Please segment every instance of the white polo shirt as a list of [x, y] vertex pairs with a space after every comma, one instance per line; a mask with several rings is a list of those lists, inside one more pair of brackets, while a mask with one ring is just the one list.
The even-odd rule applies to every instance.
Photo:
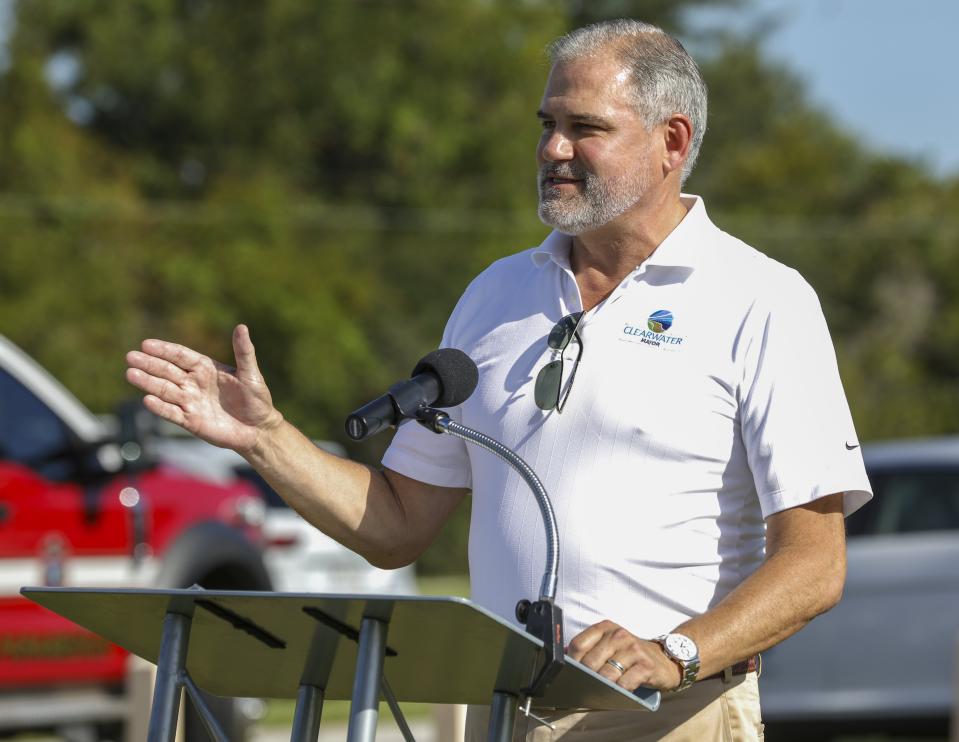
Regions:
[[[689, 213], [649, 258], [583, 319], [579, 329], [585, 348], [563, 413], [541, 411], [534, 402], [535, 375], [553, 356], [545, 340], [557, 320], [583, 307], [569, 261], [571, 238], [555, 231], [538, 247], [497, 261], [471, 283], [451, 316], [441, 345], [464, 350], [479, 366], [479, 384], [473, 395], [451, 414], [455, 418], [516, 450], [542, 479], [555, 508], [560, 538], [560, 573], [557, 602], [563, 609], [568, 639], [599, 620], [611, 619], [641, 637], [658, 636], [716, 604], [760, 565], [764, 555], [766, 516], [835, 492], [844, 492], [847, 515], [872, 497], [826, 323], [816, 295], [801, 276], [715, 227], [697, 196], [683, 196]], [[545, 563], [545, 534], [536, 501], [518, 475], [486, 451], [411, 423], [402, 424], [382, 462], [386, 467], [432, 485], [473, 488], [469, 557], [473, 600], [511, 620], [517, 600], [537, 598]], [[578, 354], [573, 342], [566, 353], [568, 367]]]

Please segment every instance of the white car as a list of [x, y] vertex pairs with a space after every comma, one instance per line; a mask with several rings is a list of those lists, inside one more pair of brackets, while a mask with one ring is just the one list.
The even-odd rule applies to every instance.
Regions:
[[895, 441], [864, 446], [864, 458], [874, 493], [873, 500], [847, 519], [847, 579], [842, 602], [783, 643], [765, 653], [759, 690], [769, 739], [827, 740], [836, 735], [874, 733], [947, 737], [950, 716], [959, 704], [956, 682], [959, 639], [959, 436], [941, 438]]
[[[164, 434], [153, 440], [150, 451], [153, 455], [193, 474], [223, 481], [238, 477], [254, 483], [263, 495], [262, 531], [265, 539], [264, 561], [271, 578], [274, 590], [282, 592], [350, 593], [402, 595], [415, 594], [417, 590], [414, 566], [388, 570], [374, 567], [361, 556], [341, 545], [307, 522], [286, 504], [247, 462], [235, 452], [213, 446], [193, 437], [175, 433], [163, 425]], [[319, 446], [336, 455], [345, 456], [345, 450], [336, 443], [320, 442]], [[258, 517], [251, 513], [247, 517]]]

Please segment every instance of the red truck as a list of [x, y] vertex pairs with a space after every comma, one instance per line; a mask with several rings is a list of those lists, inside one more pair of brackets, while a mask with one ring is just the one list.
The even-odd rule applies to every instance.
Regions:
[[[261, 555], [262, 498], [254, 486], [241, 480], [215, 482], [152, 459], [147, 431], [151, 415], [138, 403], [127, 404], [118, 415], [118, 431], [94, 415], [37, 363], [0, 334], [0, 737], [28, 730], [50, 730], [67, 740], [130, 740], [139, 734], [132, 719], [143, 718], [151, 693], [133, 680], [133, 661], [125, 652], [19, 596], [18, 591], [24, 585], [126, 587], [190, 587], [267, 590], [272, 586]], [[245, 722], [235, 703], [212, 699], [231, 739], [243, 739]], [[186, 739], [192, 742], [207, 739], [188, 701], [184, 706]]]

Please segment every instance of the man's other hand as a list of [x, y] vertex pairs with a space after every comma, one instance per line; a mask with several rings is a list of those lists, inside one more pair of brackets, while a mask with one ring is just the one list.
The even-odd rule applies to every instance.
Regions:
[[[567, 651], [568, 655], [613, 682], [630, 690], [643, 686], [665, 691], [677, 689], [681, 679], [679, 666], [666, 656], [659, 644], [641, 639], [612, 621], [605, 620], [591, 626], [571, 640]], [[626, 669], [621, 670], [610, 660]]]
[[154, 339], [143, 340], [141, 350], [128, 352], [126, 378], [134, 386], [146, 393], [144, 404], [151, 412], [182, 427], [191, 433], [215, 445], [233, 449], [242, 454], [253, 449], [261, 433], [279, 425], [284, 418], [273, 406], [271, 395], [259, 370], [248, 328], [239, 324], [234, 330], [232, 341], [236, 362], [236, 368], [227, 366], [182, 345]]

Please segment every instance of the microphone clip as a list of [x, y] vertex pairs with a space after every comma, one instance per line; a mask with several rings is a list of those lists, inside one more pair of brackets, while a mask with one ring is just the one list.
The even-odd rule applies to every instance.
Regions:
[[410, 379], [395, 383], [388, 388], [387, 394], [396, 412], [398, 421], [416, 416], [421, 408], [426, 407], [430, 400], [436, 399], [439, 394], [439, 386], [435, 380], [424, 376], [418, 376]]
[[416, 410], [412, 416], [418, 422], [426, 428], [437, 434], [442, 434], [448, 432], [448, 424], [450, 420], [449, 414], [440, 409], [427, 406], [422, 406]]

